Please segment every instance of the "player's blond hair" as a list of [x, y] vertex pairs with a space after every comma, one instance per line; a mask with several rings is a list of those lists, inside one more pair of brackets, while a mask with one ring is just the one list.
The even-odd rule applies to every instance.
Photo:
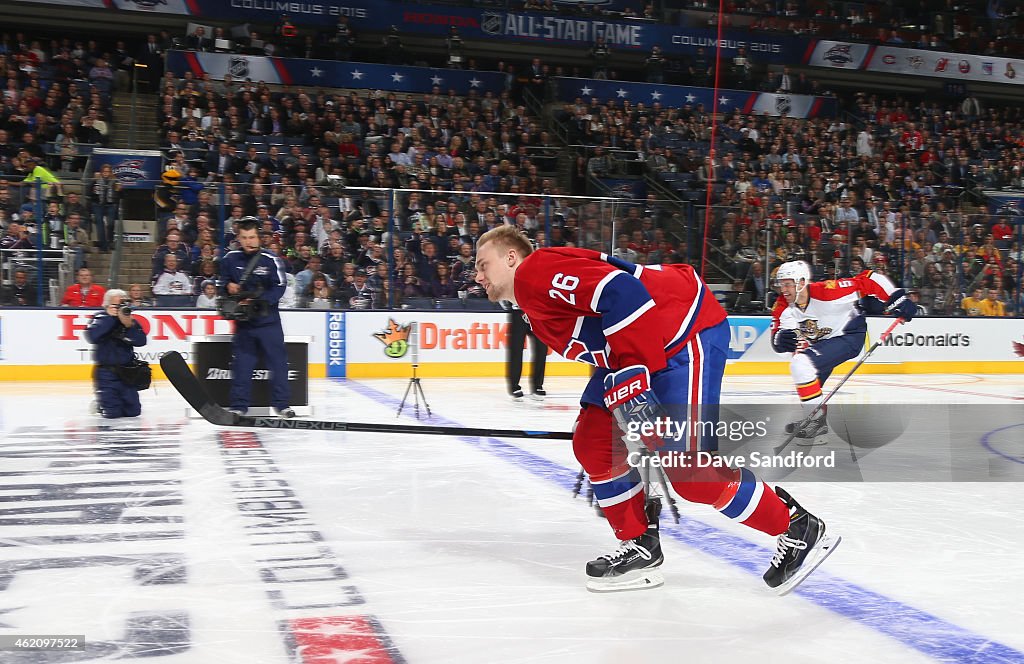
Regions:
[[477, 250], [489, 243], [494, 243], [499, 253], [513, 249], [523, 258], [527, 257], [533, 251], [533, 247], [528, 237], [514, 226], [508, 225], [503, 225], [490, 230], [483, 234], [477, 242]]

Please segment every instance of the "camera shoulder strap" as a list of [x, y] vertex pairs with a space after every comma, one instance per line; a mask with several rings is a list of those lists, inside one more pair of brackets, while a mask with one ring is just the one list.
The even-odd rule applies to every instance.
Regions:
[[255, 269], [262, 256], [262, 249], [259, 249], [249, 261], [240, 277], [238, 282], [241, 287], [244, 284]]

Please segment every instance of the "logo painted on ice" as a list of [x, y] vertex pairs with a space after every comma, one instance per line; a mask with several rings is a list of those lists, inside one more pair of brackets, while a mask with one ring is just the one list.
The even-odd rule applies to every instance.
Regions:
[[405, 356], [409, 349], [408, 339], [411, 331], [411, 324], [400, 325], [392, 319], [389, 319], [389, 323], [387, 329], [381, 332], [375, 333], [372, 335], [385, 345], [384, 352], [387, 357], [395, 359]]
[[727, 358], [733, 360], [739, 359], [744, 356], [754, 343], [770, 328], [771, 318], [767, 317], [730, 317], [730, 340]]

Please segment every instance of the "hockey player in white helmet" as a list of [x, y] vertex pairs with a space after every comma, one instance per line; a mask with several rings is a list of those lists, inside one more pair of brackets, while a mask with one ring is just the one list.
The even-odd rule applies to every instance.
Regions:
[[[892, 314], [909, 321], [916, 312], [916, 305], [886, 276], [868, 270], [850, 278], [812, 282], [810, 265], [802, 261], [791, 261], [780, 266], [774, 279], [781, 293], [772, 310], [771, 340], [774, 351], [790, 356], [790, 369], [806, 418], [823, 399], [822, 385], [838, 365], [857, 356], [863, 350], [867, 328], [864, 314]], [[827, 432], [826, 411], [823, 407], [817, 416], [797, 431], [797, 443], [809, 445], [824, 441], [819, 438]], [[787, 431], [792, 433], [799, 423], [787, 424]]]

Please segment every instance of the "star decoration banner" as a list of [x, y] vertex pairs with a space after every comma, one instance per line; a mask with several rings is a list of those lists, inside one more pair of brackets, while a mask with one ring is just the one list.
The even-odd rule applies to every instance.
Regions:
[[[556, 78], [559, 98], [567, 101], [579, 98], [588, 103], [593, 97], [602, 102], [612, 100], [620, 107], [626, 101], [635, 106], [641, 103], [648, 107], [656, 103], [666, 108], [670, 107], [681, 108], [686, 105], [696, 108], [701, 104], [707, 113], [712, 110], [716, 101], [715, 90], [710, 88], [575, 78]], [[797, 118], [832, 117], [838, 112], [835, 98], [803, 95], [762, 93], [743, 90], [719, 89], [717, 93], [717, 110], [721, 113], [730, 113], [737, 110], [743, 113], [776, 116], [784, 115]]]
[[497, 72], [488, 72], [387, 65], [338, 61], [239, 55], [227, 53], [210, 53], [186, 51], [168, 51], [166, 67], [180, 77], [188, 70], [198, 78], [208, 73], [213, 80], [223, 80], [228, 73], [237, 81], [248, 79], [274, 84], [319, 87], [374, 89], [414, 93], [428, 93], [436, 86], [446, 94], [450, 89], [463, 96], [474, 90], [482, 96], [486, 91], [498, 95], [504, 89], [505, 75]]

